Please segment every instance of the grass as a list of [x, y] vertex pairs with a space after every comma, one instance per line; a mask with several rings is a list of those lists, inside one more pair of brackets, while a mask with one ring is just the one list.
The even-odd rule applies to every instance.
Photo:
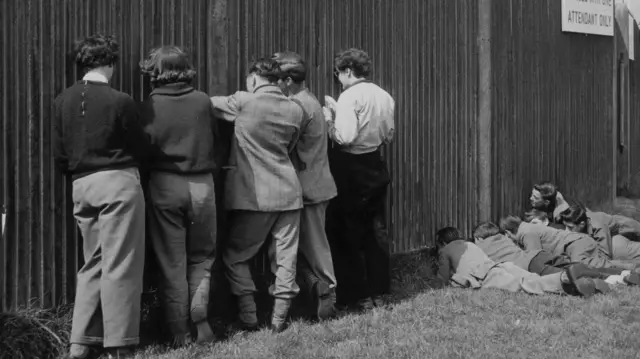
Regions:
[[[441, 289], [439, 281], [433, 279], [433, 257], [426, 251], [410, 255], [396, 256], [394, 260], [392, 305], [385, 309], [377, 309], [365, 314], [349, 314], [324, 323], [312, 323], [297, 319], [288, 330], [277, 335], [265, 330], [250, 334], [238, 333], [215, 344], [171, 350], [159, 344], [146, 345], [136, 356], [141, 359], [182, 358], [617, 358], [637, 358], [640, 351], [640, 342], [635, 338], [640, 330], [640, 287], [621, 287], [606, 296], [600, 295], [588, 300], [574, 297], [554, 296], [534, 296], [490, 290]], [[70, 307], [62, 307], [55, 310], [26, 310], [19, 313], [0, 313], [0, 358], [53, 358], [66, 352], [70, 322]], [[145, 300], [142, 333], [147, 333], [146, 344], [150, 343], [158, 333], [157, 304], [152, 296]], [[621, 199], [612, 204], [598, 209], [640, 218], [640, 201]], [[20, 356], [16, 350], [29, 349], [29, 356]]]

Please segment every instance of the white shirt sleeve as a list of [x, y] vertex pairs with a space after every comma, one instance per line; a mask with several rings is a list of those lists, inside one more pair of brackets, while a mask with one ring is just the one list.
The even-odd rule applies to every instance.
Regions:
[[330, 137], [340, 145], [349, 145], [356, 139], [359, 129], [359, 122], [357, 106], [355, 99], [347, 96], [341, 96], [338, 100], [336, 107], [335, 123], [332, 127], [332, 131], [330, 131]]

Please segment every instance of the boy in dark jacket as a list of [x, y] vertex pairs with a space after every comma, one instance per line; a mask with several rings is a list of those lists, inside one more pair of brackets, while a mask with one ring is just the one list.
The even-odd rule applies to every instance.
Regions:
[[153, 153], [148, 163], [149, 177], [149, 229], [151, 233], [152, 246], [159, 266], [161, 296], [167, 320], [176, 345], [191, 343], [190, 320], [197, 326], [197, 342], [211, 341], [215, 338], [207, 319], [207, 311], [211, 272], [216, 250], [216, 210], [213, 174], [215, 168], [214, 157], [214, 132], [216, 121], [208, 95], [195, 90], [191, 85], [195, 72], [186, 55], [181, 49], [173, 46], [165, 46], [153, 50], [146, 61], [141, 64], [142, 71], [150, 77], [153, 90], [150, 96], [141, 106], [141, 114], [147, 124], [145, 129], [152, 141]]

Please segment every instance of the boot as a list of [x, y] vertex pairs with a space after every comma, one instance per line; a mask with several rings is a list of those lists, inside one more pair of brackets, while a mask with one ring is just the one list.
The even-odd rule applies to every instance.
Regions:
[[601, 279], [594, 279], [595, 291], [596, 293], [605, 294], [609, 293], [611, 290], [611, 288], [608, 283]]
[[569, 266], [566, 270], [567, 276], [570, 282], [575, 285], [576, 281], [581, 278], [601, 278], [601, 273], [593, 269], [582, 263], [577, 263]]
[[283, 331], [287, 328], [286, 321], [287, 315], [291, 304], [291, 300], [289, 299], [275, 298], [274, 305], [271, 318], [271, 328], [274, 332], [278, 333]]
[[640, 285], [640, 274], [639, 274], [635, 272], [631, 272], [630, 274], [624, 277], [623, 281], [629, 285]]
[[316, 304], [316, 315], [319, 320], [325, 320], [330, 318], [336, 315], [335, 304], [336, 297], [335, 293], [335, 289], [330, 287], [327, 283], [321, 280], [317, 280], [313, 287], [313, 297]]
[[578, 295], [585, 297], [583, 298], [588, 298], [594, 295], [596, 291], [596, 287], [595, 280], [591, 278], [583, 278], [578, 279], [573, 285]]
[[238, 297], [238, 301], [239, 311], [238, 318], [243, 329], [251, 331], [258, 329], [258, 321], [256, 311], [257, 313], [256, 305], [254, 299], [253, 294], [246, 294]]

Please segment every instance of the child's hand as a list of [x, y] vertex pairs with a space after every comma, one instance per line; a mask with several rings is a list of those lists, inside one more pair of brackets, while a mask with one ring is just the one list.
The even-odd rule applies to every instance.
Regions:
[[328, 95], [325, 95], [324, 100], [325, 98], [325, 107], [327, 107], [333, 111], [334, 113], [336, 110], [337, 103], [335, 99]]

